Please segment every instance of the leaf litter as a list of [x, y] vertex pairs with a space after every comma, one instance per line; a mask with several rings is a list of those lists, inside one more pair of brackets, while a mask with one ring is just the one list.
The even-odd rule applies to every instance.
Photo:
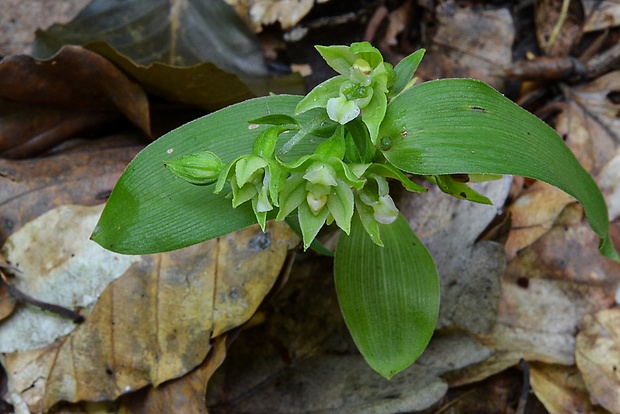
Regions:
[[[366, 372], [343, 329], [325, 266], [296, 263], [291, 281], [258, 318], [266, 317], [265, 324], [241, 334], [229, 352], [225, 351], [226, 332], [215, 339], [209, 358], [205, 347], [190, 363], [177, 360], [177, 380], [120, 396], [117, 408], [102, 403], [96, 408], [108, 412], [132, 412], [174, 400], [180, 394], [200, 400], [215, 365], [228, 353], [227, 360], [208, 387], [210, 412], [291, 412], [292, 407], [299, 412], [389, 412], [424, 409], [440, 399], [449, 387], [478, 381], [516, 364], [521, 357], [531, 362], [532, 389], [550, 413], [577, 408], [588, 412], [602, 412], [590, 399], [616, 413], [611, 389], [617, 388], [617, 378], [605, 370], [613, 366], [618, 340], [616, 314], [619, 266], [597, 256], [595, 237], [584, 223], [582, 210], [568, 198], [548, 191], [540, 184], [519, 180], [513, 186], [506, 208], [514, 218], [507, 237], [507, 257], [498, 243], [476, 240], [503, 206], [507, 188], [502, 186], [495, 206], [486, 212], [471, 210], [477, 219], [463, 223], [465, 205], [435, 201], [437, 218], [426, 223], [437, 223], [438, 232], [426, 235], [447, 274], [443, 289], [442, 327], [423, 358], [390, 387]], [[556, 128], [602, 188], [610, 208], [610, 220], [618, 221], [618, 160], [616, 71], [587, 83], [563, 86], [562, 92], [567, 104], [556, 119]], [[445, 52], [447, 38], [453, 47], [457, 67], [450, 60], [420, 69], [425, 79], [457, 75], [481, 77], [503, 90], [496, 69], [511, 64], [512, 24], [506, 12], [488, 7], [483, 15], [507, 33], [482, 38], [489, 44], [479, 45], [480, 37], [466, 41], [472, 23], [462, 24], [463, 35], [447, 34], [459, 19], [476, 19], [482, 9], [459, 7], [448, 1], [436, 10], [442, 17], [429, 44]], [[33, 180], [25, 173], [27, 165], [1, 159], [8, 206], [2, 214], [11, 219], [1, 224], [3, 240], [34, 218], [56, 206], [75, 203], [81, 196], [95, 205], [95, 190], [80, 195], [70, 180], [54, 182], [51, 177], [64, 177], [60, 169], [50, 169]], [[50, 406], [63, 397], [54, 387], [33, 379], [51, 377], [50, 354], [76, 358], [62, 348], [79, 331], [84, 344], [96, 337], [96, 333], [86, 335], [88, 321], [79, 327], [55, 350], [42, 349], [7, 355], [7, 362], [20, 365], [33, 374], [16, 389], [32, 388], [22, 395], [31, 407]], [[615, 3], [583, 1], [584, 34], [618, 26]], [[131, 378], [132, 388], [156, 382], [165, 376], [142, 365], [134, 373], [115, 367], [111, 370], [121, 378]], [[73, 395], [93, 395], [103, 391], [110, 400], [124, 392], [111, 381], [101, 381], [99, 389], [75, 388]], [[98, 192], [110, 187], [122, 167], [104, 167], [103, 163], [94, 169], [105, 172], [105, 185], [93, 178], [73, 182], [97, 183]], [[567, 32], [559, 31], [564, 45], [560, 55], [578, 43]], [[182, 363], [201, 367], [183, 377]], [[58, 155], [58, 165], [73, 165], [70, 156]], [[93, 312], [109, 315], [104, 306], [101, 298]], [[193, 404], [187, 412], [207, 412], [202, 404]], [[436, 235], [453, 227], [451, 241]], [[120, 153], [106, 150], [90, 161]], [[481, 50], [493, 61], [488, 65], [481, 64]], [[139, 319], [136, 313], [122, 324], [131, 326]], [[424, 10], [434, 10], [433, 2], [419, 2]], [[132, 279], [126, 275], [109, 285], [103, 296], [123, 279]], [[546, 2], [545, 6], [559, 9], [561, 2]], [[183, 97], [157, 94], [178, 102]], [[75, 409], [59, 404], [58, 411]], [[165, 391], [167, 387], [180, 387], [181, 391]], [[139, 81], [148, 93], [157, 93]], [[494, 194], [496, 182], [486, 189]], [[479, 270], [470, 273], [465, 263]], [[88, 403], [81, 403], [80, 409], [86, 412]], [[322, 278], [325, 285], [313, 288]], [[138, 311], [152, 318], [151, 311]], [[296, 274], [304, 275], [298, 284]], [[45, 160], [27, 160], [35, 164]], [[107, 58], [114, 60], [114, 51]]]

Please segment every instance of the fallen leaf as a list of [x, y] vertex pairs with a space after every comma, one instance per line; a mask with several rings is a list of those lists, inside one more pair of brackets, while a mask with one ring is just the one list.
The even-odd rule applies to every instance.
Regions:
[[96, 205], [105, 201], [128, 162], [134, 157], [141, 147], [127, 146], [101, 148], [93, 144], [67, 154], [58, 154], [43, 158], [17, 161], [13, 160], [0, 159], [0, 202], [2, 206], [0, 225], [0, 242], [4, 243], [10, 234], [18, 230], [26, 223], [57, 206], [68, 204]]
[[530, 245], [551, 229], [556, 219], [567, 205], [576, 202], [574, 198], [550, 184], [541, 181], [535, 183], [519, 196], [510, 206], [511, 228], [505, 246], [506, 252], [509, 259], [513, 259], [520, 250]]
[[620, 25], [620, 4], [613, 0], [581, 0], [587, 17], [583, 28], [584, 32], [591, 32], [616, 27]]
[[477, 238], [501, 210], [509, 191], [511, 180], [508, 176], [503, 179], [476, 184], [472, 187], [492, 200], [493, 206], [485, 205], [457, 199], [444, 194], [436, 186], [432, 186], [427, 193], [408, 195], [400, 201], [400, 210], [407, 218], [414, 231], [427, 247], [435, 261], [441, 284], [441, 305], [437, 329], [448, 327], [458, 327], [474, 333], [488, 332], [492, 327], [496, 317], [500, 291], [500, 283], [505, 267], [505, 253], [502, 245], [488, 240], [476, 243]]
[[82, 134], [92, 133], [94, 129], [118, 125], [125, 117], [146, 134], [150, 135], [149, 107], [145, 92], [110, 62], [96, 54], [76, 46], [66, 46], [48, 60], [38, 60], [26, 55], [6, 56], [0, 63], [0, 106], [2, 110], [0, 136], [0, 153], [3, 157], [24, 158], [46, 150], [69, 138]]
[[512, 63], [512, 49], [515, 33], [511, 12], [507, 8], [476, 10], [458, 7], [454, 3], [448, 2], [438, 6], [436, 11], [439, 26], [425, 57], [416, 74], [427, 79], [433, 79], [450, 77], [473, 78], [481, 80], [500, 90], [503, 90], [503, 79], [497, 75], [498, 70]]
[[[69, 309], [85, 309], [87, 313], [108, 284], [125, 273], [140, 257], [121, 255], [105, 250], [88, 238], [101, 214], [103, 205], [89, 207], [73, 205], [58, 207], [38, 217], [11, 235], [3, 247], [3, 253], [19, 272], [12, 279], [12, 284], [22, 292], [43, 302], [62, 306]], [[23, 306], [18, 308], [14, 314], [0, 325], [0, 352], [6, 353], [43, 347], [58, 338], [70, 332], [77, 326], [70, 320], [31, 306]]]
[[583, 320], [583, 324], [576, 340], [576, 362], [585, 384], [593, 401], [615, 414], [620, 413], [620, 308], [605, 309], [593, 314], [586, 315]]
[[209, 384], [208, 397], [209, 409], [214, 413], [256, 414], [261, 413], [316, 413], [333, 414], [413, 412], [423, 409], [438, 401], [447, 391], [447, 382], [441, 378], [442, 373], [484, 360], [491, 354], [490, 350], [481, 346], [464, 334], [438, 335], [414, 365], [388, 381], [370, 369], [356, 349], [347, 331], [339, 309], [332, 278], [332, 259], [309, 256], [301, 258], [293, 268], [288, 282], [265, 310], [267, 322], [250, 330], [242, 332], [229, 351], [228, 357]]
[[[172, 252], [141, 257], [123, 276], [109, 285], [84, 323], [71, 333], [44, 349], [7, 354], [6, 369], [16, 389], [27, 394], [31, 410], [47, 410], [60, 401], [90, 401], [113, 400], [123, 394], [150, 384], [156, 386], [170, 379], [184, 375], [202, 362], [207, 353], [212, 332], [221, 332], [243, 323], [252, 315], [277, 278], [290, 248], [297, 244], [298, 239], [285, 224], [270, 222], [266, 234], [254, 226], [221, 238]], [[230, 276], [236, 278], [237, 284], [222, 283]]]
[[609, 213], [609, 217], [610, 221], [613, 221], [620, 217], [620, 150], [603, 168], [598, 177], [598, 183], [605, 198]]
[[551, 414], [576, 413], [582, 413], [603, 414], [607, 412], [600, 407], [595, 406], [590, 402], [590, 398], [582, 377], [578, 370], [573, 366], [567, 366], [538, 363], [534, 362], [529, 364], [530, 370], [530, 382], [533, 392]]
[[84, 9], [73, 21], [65, 25], [54, 25], [45, 31], [38, 31], [33, 48], [33, 55], [40, 57], [49, 57], [65, 44], [77, 44], [82, 45], [99, 40], [106, 41], [121, 53], [139, 64], [159, 62], [177, 66], [189, 66], [203, 62], [210, 62], [227, 71], [241, 75], [254, 77], [267, 76], [267, 71], [258, 41], [230, 7], [222, 0], [203, 1], [197, 0], [175, 0], [171, 2], [160, 0], [145, 2], [118, 2], [105, 0], [97, 0]]

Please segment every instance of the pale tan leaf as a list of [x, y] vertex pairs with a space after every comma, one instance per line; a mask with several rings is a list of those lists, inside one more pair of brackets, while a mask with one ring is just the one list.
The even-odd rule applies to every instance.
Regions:
[[590, 401], [590, 398], [580, 373], [574, 366], [553, 365], [540, 363], [530, 363], [530, 382], [532, 389], [536, 396], [543, 404], [550, 414], [579, 413], [603, 414], [607, 412], [596, 405], [595, 407]]
[[577, 334], [576, 353], [576, 359], [577, 365], [593, 401], [615, 414], [620, 414], [620, 308], [606, 309], [592, 315], [586, 315], [581, 331]]
[[[264, 235], [256, 225], [222, 238], [169, 253], [145, 256], [105, 290], [87, 320], [68, 336], [61, 338], [42, 354], [30, 354], [40, 359], [49, 354], [54, 356], [40, 366], [37, 377], [29, 376], [21, 367], [35, 363], [18, 353], [7, 355], [7, 371], [15, 375], [14, 382], [20, 384], [20, 391], [29, 390], [37, 378], [43, 378], [44, 385], [30, 398], [31, 409], [48, 409], [60, 401], [89, 401], [112, 400], [123, 394], [151, 384], [156, 386], [170, 379], [184, 375], [202, 362], [207, 354], [213, 331], [221, 332], [244, 323], [254, 312], [277, 278], [290, 248], [297, 244], [298, 239], [285, 224], [270, 222]], [[254, 290], [251, 295], [243, 296], [246, 288]], [[215, 320], [217, 306], [218, 317], [225, 317], [221, 323]], [[223, 282], [230, 275], [235, 279], [228, 284]]]
[[620, 151], [604, 166], [598, 178], [598, 183], [605, 198], [608, 209], [610, 222], [620, 217]]
[[[88, 239], [101, 213], [103, 205], [89, 207], [85, 206], [67, 205], [51, 210], [32, 221], [10, 236], [3, 248], [4, 254], [18, 271], [12, 280], [12, 284], [21, 291], [39, 300], [71, 309], [83, 309], [87, 313], [108, 284], [125, 273], [130, 266], [138, 261], [140, 257], [121, 255], [106, 250]], [[0, 352], [11, 352], [42, 347], [67, 334], [75, 328], [75, 324], [70, 320], [51, 313], [44, 312], [31, 306], [18, 308], [14, 314], [0, 325]]]
[[615, 0], [581, 0], [586, 14], [586, 20], [583, 28], [584, 32], [590, 32], [620, 26], [620, 4]]
[[557, 188], [543, 182], [536, 182], [519, 196], [510, 207], [511, 221], [511, 229], [505, 247], [509, 259], [513, 259], [520, 250], [530, 245], [551, 229], [555, 221], [565, 207], [569, 204], [575, 202], [575, 199]]
[[[315, 4], [315, 0], [224, 0], [229, 4], [235, 8], [240, 15], [250, 22], [256, 32], [260, 32], [263, 26], [279, 23], [284, 30], [289, 29], [296, 25], [312, 8]], [[317, 0], [316, 3], [323, 3], [329, 0]]]

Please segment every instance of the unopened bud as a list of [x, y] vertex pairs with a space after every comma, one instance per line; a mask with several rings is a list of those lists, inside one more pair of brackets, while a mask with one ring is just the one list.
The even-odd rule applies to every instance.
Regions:
[[164, 162], [164, 165], [176, 176], [192, 184], [199, 185], [208, 185], [217, 181], [219, 175], [224, 165], [220, 158], [211, 151], [203, 151], [205, 152], [195, 153], [183, 156], [174, 160]]

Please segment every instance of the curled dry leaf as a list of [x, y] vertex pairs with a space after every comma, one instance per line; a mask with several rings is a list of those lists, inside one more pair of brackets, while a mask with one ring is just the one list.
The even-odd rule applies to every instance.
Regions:
[[26, 55], [7, 56], [0, 63], [0, 102], [3, 114], [1, 118], [3, 127], [0, 131], [0, 152], [4, 157], [19, 158], [27, 157], [50, 148], [66, 139], [107, 126], [118, 124], [125, 117], [149, 136], [150, 126], [147, 96], [140, 86], [131, 80], [113, 64], [97, 54], [76, 46], [66, 46], [48, 60], [38, 60]]
[[605, 197], [608, 208], [610, 221], [617, 220], [620, 216], [620, 151], [613, 157], [602, 170], [598, 177], [598, 183]]
[[592, 400], [614, 414], [620, 413], [620, 308], [602, 310], [595, 314], [585, 316], [581, 330], [577, 336], [576, 351], [576, 362]]
[[[224, 237], [172, 252], [142, 257], [104, 291], [87, 320], [70, 334], [44, 349], [7, 354], [6, 370], [16, 389], [22, 391], [32, 411], [47, 410], [59, 401], [90, 401], [113, 400], [123, 394], [151, 384], [156, 386], [170, 379], [184, 375], [202, 362], [207, 354], [213, 332], [221, 333], [248, 320], [276, 280], [290, 249], [298, 243], [298, 239], [285, 224], [270, 222], [264, 234], [256, 225]], [[230, 285], [224, 282], [231, 276]]]
[[584, 11], [580, 1], [570, 3], [566, 14], [562, 14], [563, 2], [556, 0], [543, 0], [535, 3], [536, 5], [535, 11], [536, 33], [539, 45], [546, 55], [551, 56], [565, 56], [570, 55], [573, 48], [578, 45], [582, 35], [582, 28], [584, 20]]
[[581, 413], [606, 414], [605, 410], [598, 406], [593, 405], [580, 373], [574, 366], [553, 365], [540, 363], [530, 363], [530, 382], [532, 389], [536, 396], [543, 404], [548, 411], [553, 414], [570, 413]]

